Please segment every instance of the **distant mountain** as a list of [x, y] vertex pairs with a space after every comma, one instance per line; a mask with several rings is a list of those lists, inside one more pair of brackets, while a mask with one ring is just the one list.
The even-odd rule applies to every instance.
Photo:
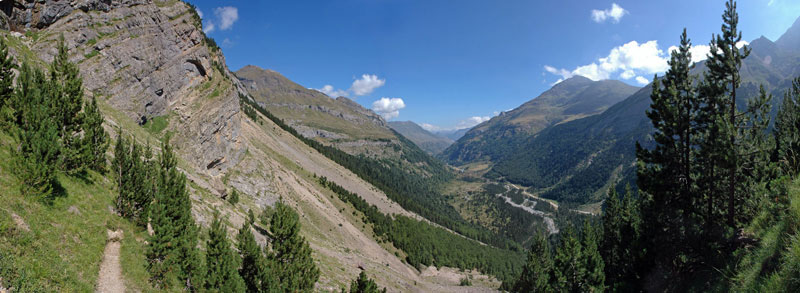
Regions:
[[449, 130], [445, 130], [437, 131], [433, 132], [434, 134], [448, 138], [454, 141], [456, 141], [465, 135], [470, 129], [471, 128], [461, 128], [463, 129]]
[[413, 142], [422, 149], [431, 154], [438, 154], [455, 141], [446, 137], [434, 134], [424, 129], [412, 121], [393, 121], [388, 123], [390, 127], [404, 136]]
[[[492, 178], [500, 178], [530, 187], [529, 191], [546, 198], [575, 203], [588, 203], [600, 200], [605, 190], [616, 182], [633, 184], [635, 177], [634, 160], [634, 146], [637, 141], [645, 146], [652, 145], [650, 134], [653, 130], [645, 112], [649, 108], [651, 87], [647, 86], [601, 114], [567, 122], [547, 128], [536, 135], [519, 144], [511, 156], [499, 160], [486, 176]], [[773, 95], [773, 116], [782, 100], [783, 94], [791, 85], [791, 79], [800, 76], [800, 44], [795, 37], [800, 35], [800, 22], [796, 22], [776, 43], [762, 37], [751, 42], [752, 53], [744, 62], [741, 71], [743, 81], [739, 90], [737, 105], [743, 109], [747, 99], [758, 94], [759, 85], [764, 85]], [[699, 75], [706, 69], [702, 61], [692, 72]]]
[[511, 155], [519, 145], [546, 127], [600, 113], [609, 107], [634, 93], [638, 88], [613, 80], [594, 81], [581, 76], [576, 76], [559, 83], [539, 96], [515, 109], [501, 114], [467, 131], [465, 135], [443, 152], [439, 157], [454, 165], [462, 165], [477, 162], [495, 162]]

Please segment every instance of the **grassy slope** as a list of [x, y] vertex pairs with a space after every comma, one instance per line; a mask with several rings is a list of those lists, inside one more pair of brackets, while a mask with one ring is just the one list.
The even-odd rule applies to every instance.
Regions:
[[[57, 181], [64, 189], [51, 200], [21, 196], [19, 192], [19, 182], [13, 174], [12, 155], [9, 147], [13, 140], [5, 133], [0, 133], [0, 139], [3, 143], [0, 152], [0, 272], [4, 286], [33, 291], [91, 292], [95, 285], [106, 242], [106, 230], [123, 229], [125, 234], [122, 241], [121, 260], [126, 286], [130, 289], [153, 291], [147, 284], [147, 274], [142, 256], [145, 249], [143, 242], [147, 232], [110, 212], [115, 194], [112, 182], [98, 173], [90, 172], [85, 179], [60, 175]], [[29, 228], [27, 232], [14, 221], [12, 213], [21, 218]], [[78, 212], [69, 212], [73, 206]]]

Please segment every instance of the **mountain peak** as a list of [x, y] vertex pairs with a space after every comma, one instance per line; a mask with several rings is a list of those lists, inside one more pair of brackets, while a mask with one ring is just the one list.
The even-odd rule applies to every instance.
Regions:
[[579, 75], [575, 75], [558, 83], [558, 85], [573, 85], [584, 84], [593, 82], [594, 81], [586, 77]]
[[778, 46], [784, 49], [793, 50], [800, 50], [800, 17], [798, 17], [791, 27], [775, 42]]

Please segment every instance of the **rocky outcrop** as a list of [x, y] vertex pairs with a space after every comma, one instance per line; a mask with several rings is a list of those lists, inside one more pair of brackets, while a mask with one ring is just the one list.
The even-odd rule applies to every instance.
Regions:
[[71, 53], [71, 60], [79, 65], [86, 90], [140, 124], [159, 116], [165, 116], [169, 122], [168, 131], [175, 133], [174, 142], [194, 167], [211, 175], [217, 175], [236, 163], [244, 152], [238, 141], [240, 124], [238, 95], [245, 90], [226, 68], [224, 58], [218, 49], [207, 46], [195, 11], [183, 2], [131, 0], [117, 1], [100, 0], [48, 1], [16, 2], [10, 14], [5, 15], [10, 21], [9, 28], [31, 32], [30, 46], [43, 61], [50, 62], [55, 54], [55, 42], [62, 34]]

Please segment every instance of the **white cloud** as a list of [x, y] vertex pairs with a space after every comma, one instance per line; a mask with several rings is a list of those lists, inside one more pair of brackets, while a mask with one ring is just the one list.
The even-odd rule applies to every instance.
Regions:
[[650, 83], [650, 81], [648, 79], [641, 76], [637, 76], [635, 79], [638, 83], [642, 85], [646, 85]]
[[[207, 34], [213, 32], [218, 28], [221, 30], [227, 30], [231, 29], [233, 25], [238, 19], [238, 8], [230, 6], [223, 7], [218, 7], [214, 9], [215, 20], [206, 20], [203, 26], [204, 27], [203, 31]], [[204, 20], [204, 14], [199, 10], [197, 10], [199, 16]]]
[[556, 83], [575, 75], [580, 75], [595, 80], [600, 80], [612, 78], [615, 74], [619, 72], [618, 77], [623, 79], [628, 80], [642, 74], [652, 74], [662, 72], [667, 69], [667, 65], [668, 55], [662, 50], [658, 48], [657, 41], [653, 40], [640, 44], [636, 41], [632, 41], [612, 49], [606, 57], [600, 58], [595, 62], [585, 65], [579, 66], [575, 69], [571, 71], [564, 69], [557, 69], [551, 66], [545, 66], [545, 70], [561, 77]]
[[463, 129], [467, 128], [471, 128], [479, 124], [489, 120], [493, 117], [498, 115], [501, 112], [495, 111], [492, 116], [475, 116], [464, 119], [458, 122], [455, 126], [449, 127], [443, 127], [426, 123], [420, 123], [419, 125], [424, 129], [428, 131], [434, 132], [441, 131], [450, 131]]
[[361, 96], [369, 94], [379, 87], [383, 86], [385, 83], [385, 79], [380, 79], [375, 75], [363, 74], [361, 78], [354, 81], [350, 89], [349, 90], [353, 92], [353, 94], [357, 96]]
[[457, 129], [470, 128], [475, 126], [486, 121], [490, 120], [492, 118], [489, 116], [473, 116], [461, 121], [456, 125], [455, 129]]
[[[694, 45], [690, 48], [690, 52], [692, 56], [692, 62], [695, 63], [702, 61], [706, 59], [710, 53], [711, 49], [709, 45]], [[741, 41], [737, 43], [737, 48], [741, 48], [750, 44], [746, 41]], [[671, 46], [667, 49], [671, 53], [679, 48], [676, 46]]]
[[344, 90], [335, 89], [332, 85], [326, 85], [319, 89], [314, 89], [327, 95], [332, 98], [336, 98], [342, 96], [348, 96], [348, 92]]
[[399, 116], [399, 110], [405, 108], [405, 102], [400, 98], [390, 98], [384, 97], [372, 103], [372, 110], [381, 115], [384, 119], [389, 120]]
[[591, 10], [591, 16], [592, 20], [598, 23], [602, 23], [609, 19], [614, 23], [618, 23], [623, 16], [629, 12], [624, 9], [616, 3], [612, 3], [611, 9], [601, 10]]
[[203, 32], [207, 34], [210, 33], [215, 30], [215, 25], [213, 22], [209, 21], [205, 23], [207, 24], [203, 26]]
[[238, 19], [238, 10], [236, 7], [228, 6], [224, 7], [219, 7], [215, 8], [214, 13], [217, 18], [219, 22], [220, 30], [229, 30]]

